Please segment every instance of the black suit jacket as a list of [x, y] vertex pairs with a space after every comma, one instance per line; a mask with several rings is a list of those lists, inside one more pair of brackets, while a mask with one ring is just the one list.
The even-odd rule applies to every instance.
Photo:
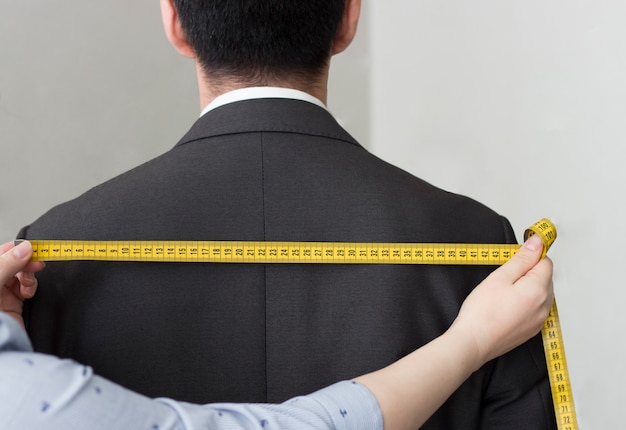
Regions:
[[[383, 367], [436, 337], [449, 327], [465, 297], [494, 267], [335, 265], [272, 265], [169, 263], [51, 262], [41, 275], [38, 296], [26, 304], [26, 322], [36, 350], [72, 358], [92, 366], [99, 374], [149, 396], [166, 396], [199, 403], [220, 401], [275, 402]], [[239, 102], [223, 106], [203, 116], [172, 150], [50, 211], [19, 234], [27, 239], [348, 241], [505, 243], [515, 241], [508, 221], [472, 199], [443, 191], [375, 157], [360, 146], [324, 109], [300, 100], [266, 99]], [[555, 427], [541, 338], [537, 337], [475, 373], [425, 425], [425, 429], [546, 429]]]

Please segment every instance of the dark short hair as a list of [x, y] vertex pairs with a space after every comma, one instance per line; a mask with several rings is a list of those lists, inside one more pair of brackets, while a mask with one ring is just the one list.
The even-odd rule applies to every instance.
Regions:
[[269, 77], [279, 78], [295, 74], [306, 76], [315, 75], [328, 64], [333, 43], [344, 13], [345, 0], [174, 0], [183, 30], [202, 67], [209, 76], [261, 81]]

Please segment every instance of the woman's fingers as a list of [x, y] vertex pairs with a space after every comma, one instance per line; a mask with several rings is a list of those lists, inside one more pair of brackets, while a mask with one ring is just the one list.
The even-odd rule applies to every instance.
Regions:
[[536, 266], [540, 259], [543, 249], [543, 242], [538, 235], [534, 235], [529, 238], [525, 242], [510, 260], [494, 272], [493, 275], [498, 277], [501, 282], [514, 283]]

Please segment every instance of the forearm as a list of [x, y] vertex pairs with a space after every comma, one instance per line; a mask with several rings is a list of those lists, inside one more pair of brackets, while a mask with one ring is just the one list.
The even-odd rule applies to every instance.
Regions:
[[385, 430], [416, 429], [420, 427], [445, 401], [481, 364], [470, 336], [465, 336], [460, 327], [452, 327], [448, 332], [386, 368], [354, 379], [368, 388], [376, 398], [381, 408]]

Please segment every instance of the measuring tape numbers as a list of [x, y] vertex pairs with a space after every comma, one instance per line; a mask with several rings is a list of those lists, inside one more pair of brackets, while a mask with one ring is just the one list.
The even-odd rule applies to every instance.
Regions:
[[[548, 316], [542, 328], [542, 336], [547, 367], [550, 380], [550, 384], [558, 430], [578, 430], [578, 425], [573, 394], [562, 337], [562, 331], [556, 301], [554, 301]], [[544, 243], [543, 257], [556, 238], [556, 227], [547, 219], [542, 219], [524, 232], [524, 241], [534, 234], [540, 235]]]
[[[520, 245], [508, 244], [396, 243], [326, 242], [219, 241], [88, 241], [66, 240], [32, 240], [33, 260], [42, 261], [105, 261], [243, 263], [272, 264], [415, 264], [438, 265], [503, 265], [519, 250]], [[542, 336], [558, 430], [578, 430], [578, 426], [557, 307], [555, 301], [542, 329]], [[535, 234], [540, 236], [544, 244], [543, 257], [556, 238], [556, 228], [550, 220], [544, 218], [527, 229], [524, 234], [524, 240]]]
[[480, 245], [432, 243], [428, 244], [392, 243], [276, 242], [196, 241], [41, 241], [33, 240], [34, 260], [51, 261], [78, 260], [172, 262], [249, 263], [297, 263], [336, 264], [432, 264], [499, 265], [509, 260], [514, 253], [519, 249], [519, 245]]

